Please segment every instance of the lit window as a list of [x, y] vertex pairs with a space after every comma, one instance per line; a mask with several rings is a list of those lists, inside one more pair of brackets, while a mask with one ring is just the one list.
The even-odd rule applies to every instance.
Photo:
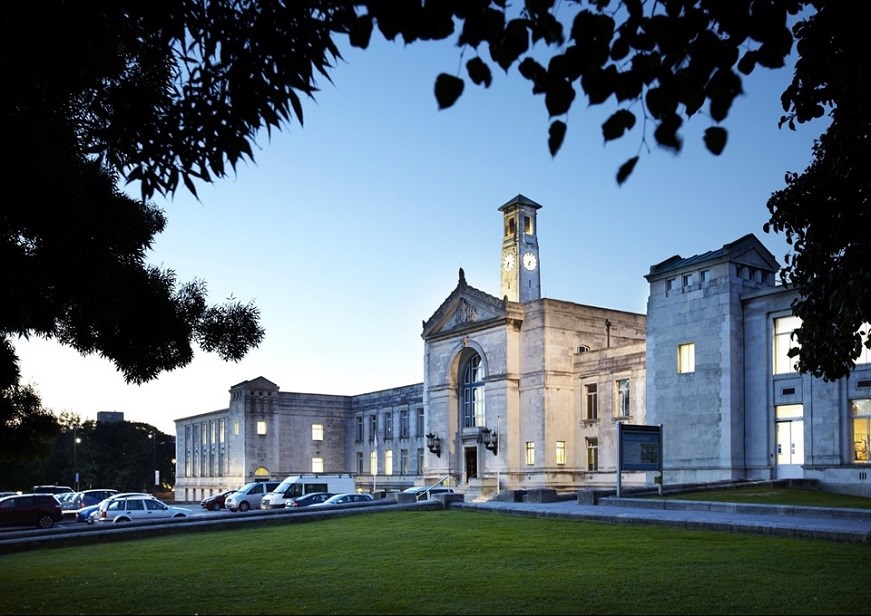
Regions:
[[257, 421], [257, 434], [260, 435], [266, 435], [267, 433], [267, 425], [266, 421], [260, 420], [261, 421]]
[[377, 451], [373, 450], [370, 454], [370, 470], [372, 475], [377, 475]]
[[312, 440], [320, 442], [324, 440], [323, 425], [321, 424], [312, 424]]
[[587, 471], [598, 471], [598, 438], [586, 438], [587, 458]]
[[773, 362], [774, 374], [781, 374], [794, 372], [798, 371], [795, 366], [797, 358], [788, 356], [788, 352], [793, 348], [799, 348], [799, 345], [792, 338], [793, 332], [801, 326], [801, 319], [795, 316], [789, 316], [774, 319], [774, 352]]
[[312, 473], [322, 473], [324, 470], [324, 463], [322, 457], [312, 457]]
[[597, 419], [597, 384], [590, 384], [585, 386], [586, 412], [586, 419], [591, 420]]
[[526, 465], [533, 465], [535, 460], [534, 442], [526, 442]]
[[392, 475], [393, 465], [393, 454], [392, 450], [385, 451], [384, 470], [384, 475]]
[[677, 361], [678, 365], [678, 373], [690, 373], [694, 372], [695, 366], [695, 362], [694, 343], [687, 343], [678, 345]]
[[527, 234], [532, 234], [533, 232], [532, 221], [531, 217], [528, 216], [524, 216], [524, 233]]
[[871, 420], [871, 398], [864, 399], [853, 399], [850, 403], [852, 422], [853, 462], [866, 463], [871, 462]]
[[624, 417], [630, 417], [630, 394], [629, 379], [621, 379], [616, 382], [616, 404], [617, 416]]
[[565, 441], [556, 441], [556, 465], [564, 465], [566, 462], [566, 454]]

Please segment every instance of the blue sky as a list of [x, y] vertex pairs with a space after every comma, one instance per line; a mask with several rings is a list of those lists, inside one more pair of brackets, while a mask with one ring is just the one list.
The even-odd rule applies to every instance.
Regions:
[[[600, 125], [615, 108], [611, 103], [590, 108], [579, 95], [567, 119], [568, 133], [561, 151], [552, 159], [547, 147], [548, 116], [543, 101], [513, 69], [507, 75], [494, 65], [494, 84], [487, 90], [470, 84], [454, 107], [439, 111], [432, 91], [439, 72], [455, 73], [465, 59], [451, 42], [405, 45], [374, 40], [368, 51], [349, 49], [314, 101], [304, 100], [305, 123], [261, 139], [254, 164], [242, 164], [234, 177], [199, 187], [199, 202], [185, 192], [158, 202], [169, 218], [168, 229], [158, 237], [149, 261], [175, 270], [180, 281], [204, 278], [213, 304], [230, 297], [258, 304], [267, 339], [239, 363], [227, 363], [200, 351], [192, 364], [142, 386], [128, 385], [109, 362], [40, 340], [16, 341], [24, 382], [38, 387], [46, 407], [94, 419], [98, 411], [121, 411], [127, 420], [147, 422], [173, 434], [175, 419], [227, 407], [231, 385], [263, 375], [287, 391], [356, 394], [423, 381], [421, 326], [454, 288], [461, 266], [470, 285], [498, 296], [502, 204], [520, 193], [542, 205], [538, 218], [543, 297], [640, 313], [645, 313], [649, 267], [676, 254], [686, 257], [717, 248], [748, 233], [755, 233], [782, 264], [788, 247], [783, 237], [763, 233], [769, 195], [783, 186], [785, 171], [802, 171], [811, 160], [811, 144], [824, 125], [778, 130], [780, 94], [791, 77], [791, 69], [758, 72], [748, 79], [725, 124], [730, 132], [726, 151], [717, 158], [705, 150], [700, 134], [713, 123], [702, 111], [684, 125], [684, 150], [677, 156], [655, 147], [650, 128], [644, 146], [641, 122], [619, 141], [603, 144]], [[642, 157], [628, 182], [619, 188], [614, 178], [619, 165], [640, 151]]]

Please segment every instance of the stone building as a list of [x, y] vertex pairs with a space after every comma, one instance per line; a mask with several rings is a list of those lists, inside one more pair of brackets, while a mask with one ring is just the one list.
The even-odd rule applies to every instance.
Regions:
[[[561, 491], [616, 485], [618, 424], [661, 425], [664, 484], [792, 477], [818, 478], [829, 489], [871, 496], [868, 472], [871, 423], [871, 352], [865, 349], [852, 376], [830, 383], [795, 372], [787, 357], [791, 332], [799, 325], [789, 309], [797, 291], [776, 285], [777, 260], [752, 234], [710, 252], [687, 258], [674, 256], [650, 268], [647, 315], [541, 298], [541, 259], [537, 226], [540, 205], [520, 194], [501, 206], [500, 288], [498, 297], [469, 285], [461, 268], [455, 288], [422, 326], [424, 345], [424, 382], [353, 396], [284, 392], [263, 376], [231, 386], [229, 408], [177, 419], [177, 499], [192, 500], [255, 480], [276, 479], [303, 472], [352, 473], [360, 490], [383, 491], [445, 481], [471, 498], [487, 498], [505, 490], [549, 488]], [[621, 473], [620, 480], [629, 485], [653, 485], [654, 473]]]

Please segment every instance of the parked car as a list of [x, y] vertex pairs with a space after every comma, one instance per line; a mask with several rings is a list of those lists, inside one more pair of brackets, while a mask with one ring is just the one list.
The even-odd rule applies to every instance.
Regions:
[[416, 486], [414, 487], [408, 488], [403, 491], [405, 493], [415, 494], [418, 501], [430, 499], [434, 494], [454, 493], [454, 489], [441, 486]]
[[335, 474], [309, 473], [310, 474], [293, 475], [288, 477], [277, 486], [274, 490], [263, 497], [260, 504], [260, 508], [265, 510], [272, 509], [284, 508], [288, 500], [312, 492], [348, 493], [354, 491], [356, 487], [354, 479], [350, 474], [344, 473]]
[[253, 508], [259, 510], [261, 501], [264, 495], [272, 491], [281, 483], [277, 481], [260, 481], [258, 482], [252, 482], [247, 484], [232, 494], [228, 495], [225, 500], [225, 506], [232, 511], [240, 511], [244, 512]]
[[76, 511], [75, 517], [76, 521], [90, 524], [94, 524], [98, 519], [100, 514], [100, 510], [103, 504], [115, 498], [125, 498], [129, 496], [151, 496], [146, 493], [138, 492], [128, 492], [126, 493], [117, 493], [105, 499], [99, 503], [94, 505], [84, 507]]
[[33, 526], [43, 529], [52, 528], [55, 524], [63, 519], [63, 514], [60, 504], [51, 493], [45, 494], [29, 494], [13, 495], [0, 498], [0, 526]]
[[187, 518], [191, 515], [189, 510], [179, 507], [167, 505], [155, 497], [150, 495], [142, 494], [118, 498], [111, 498], [104, 502], [106, 506], [100, 505], [99, 522], [123, 523], [135, 521], [149, 521], [163, 519]]
[[321, 503], [335, 495], [331, 492], [313, 492], [290, 499], [285, 504], [285, 508], [304, 507], [317, 503]]
[[38, 485], [33, 487], [32, 493], [47, 493], [52, 494], [71, 493], [75, 491], [69, 486], [47, 485]]
[[200, 505], [204, 508], [211, 511], [212, 510], [216, 511], [222, 509], [225, 505], [226, 498], [236, 490], [228, 490], [223, 492], [209, 496], [201, 500]]
[[372, 495], [367, 493], [346, 493], [342, 494], [336, 494], [319, 503], [313, 503], [312, 506], [323, 505], [321, 506], [336, 505], [345, 505], [354, 503], [369, 502], [374, 500]]
[[63, 511], [68, 511], [74, 509], [73, 502], [74, 497], [76, 496], [76, 492], [71, 492], [67, 493], [59, 493], [53, 494], [54, 498], [59, 502]]
[[[118, 490], [112, 489], [90, 489], [78, 492], [71, 498], [70, 509], [77, 510], [88, 506], [97, 505], [103, 500], [118, 493]], [[64, 510], [68, 509], [65, 505]]]

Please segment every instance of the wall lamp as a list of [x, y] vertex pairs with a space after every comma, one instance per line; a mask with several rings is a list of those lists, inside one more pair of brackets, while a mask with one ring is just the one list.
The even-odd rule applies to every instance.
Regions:
[[497, 455], [498, 447], [498, 434], [485, 427], [481, 427], [479, 434], [479, 442], [483, 443], [486, 449], [490, 450], [495, 455]]
[[440, 458], [441, 450], [441, 439], [430, 432], [426, 436], [427, 442], [427, 446], [430, 452], [435, 454], [436, 456]]

